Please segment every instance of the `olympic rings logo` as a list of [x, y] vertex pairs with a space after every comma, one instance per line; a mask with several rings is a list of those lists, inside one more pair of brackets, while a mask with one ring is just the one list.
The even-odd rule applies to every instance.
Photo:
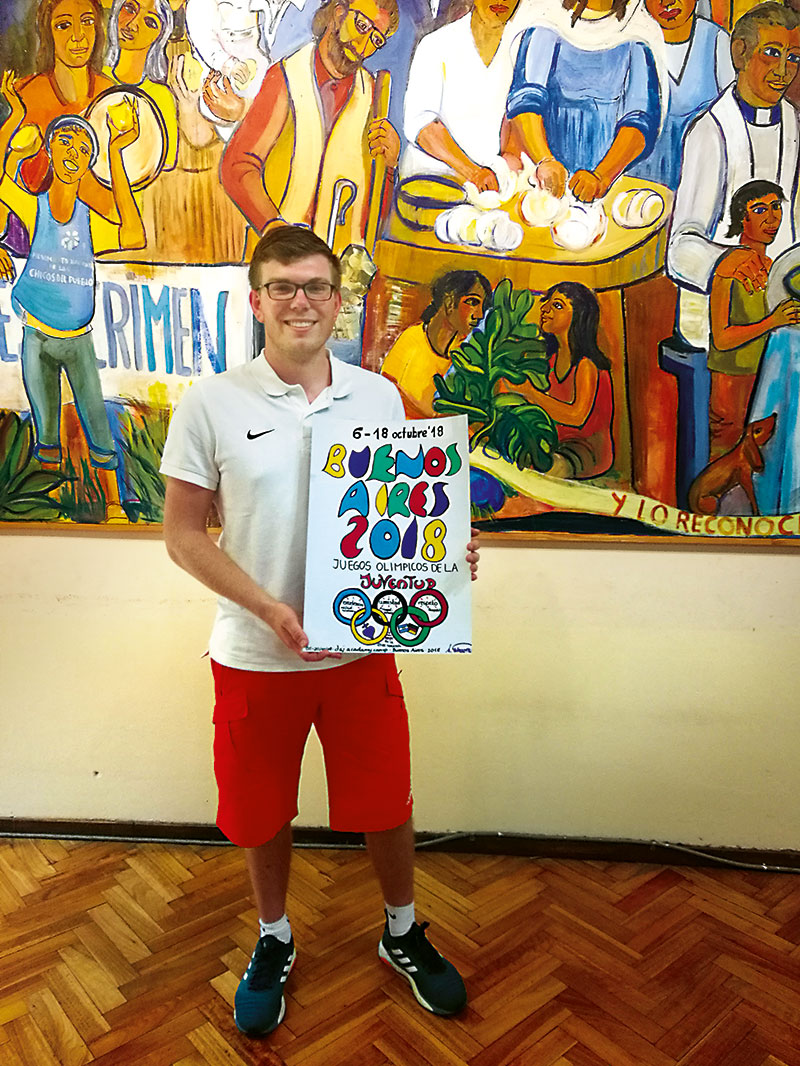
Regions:
[[372, 601], [362, 589], [350, 588], [339, 592], [333, 603], [333, 613], [338, 621], [348, 626], [355, 639], [364, 646], [378, 645], [390, 632], [393, 639], [403, 647], [416, 647], [425, 641], [432, 629], [440, 625], [448, 615], [449, 608], [446, 598], [436, 587], [416, 591], [407, 602], [402, 594], [394, 590], [384, 590], [378, 593]]

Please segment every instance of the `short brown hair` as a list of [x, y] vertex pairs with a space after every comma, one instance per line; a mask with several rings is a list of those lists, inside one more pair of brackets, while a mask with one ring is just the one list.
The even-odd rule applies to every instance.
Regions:
[[731, 53], [733, 57], [735, 41], [741, 40], [744, 44], [744, 62], [750, 58], [758, 44], [759, 36], [759, 26], [778, 25], [791, 30], [797, 29], [800, 24], [798, 17], [794, 10], [772, 0], [768, 0], [750, 9], [738, 19], [732, 31], [731, 38]]
[[745, 215], [748, 204], [769, 195], [775, 195], [780, 202], [784, 202], [786, 198], [780, 186], [767, 180], [752, 180], [735, 191], [732, 197], [730, 207], [730, 227], [726, 235], [728, 237], [736, 236], [742, 233]]
[[248, 276], [251, 289], [256, 290], [260, 282], [260, 266], [267, 261], [277, 261], [285, 265], [315, 255], [320, 255], [326, 258], [331, 265], [334, 283], [338, 289], [341, 283], [341, 265], [338, 258], [326, 243], [311, 230], [298, 226], [287, 225], [269, 229], [260, 239], [255, 248], [249, 265]]

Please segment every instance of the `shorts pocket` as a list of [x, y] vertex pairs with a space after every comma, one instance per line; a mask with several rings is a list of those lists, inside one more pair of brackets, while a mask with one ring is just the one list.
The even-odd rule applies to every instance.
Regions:
[[398, 697], [404, 699], [404, 694], [395, 663], [391, 662], [387, 664], [386, 681], [386, 687], [388, 695]]
[[248, 713], [248, 699], [246, 679], [241, 675], [245, 672], [222, 666], [212, 661], [215, 691], [215, 701], [213, 719], [214, 724], [245, 719]]

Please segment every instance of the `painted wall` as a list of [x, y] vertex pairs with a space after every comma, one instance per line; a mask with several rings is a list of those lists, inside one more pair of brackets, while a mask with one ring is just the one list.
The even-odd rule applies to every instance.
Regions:
[[[795, 779], [800, 758], [799, 571], [791, 555], [761, 552], [486, 546], [474, 601], [476, 653], [471, 657], [408, 658], [401, 665], [412, 717], [417, 826], [423, 831], [471, 830], [607, 838], [653, 839], [746, 847], [797, 848], [800, 801]], [[211, 686], [204, 651], [214, 598], [169, 562], [159, 536], [5, 535], [1, 540], [5, 574], [0, 599], [3, 654], [0, 663], [0, 817], [213, 822], [216, 802], [210, 753]], [[324, 786], [318, 749], [312, 740], [307, 753], [299, 825], [325, 825]]]
[[[309, 226], [343, 258], [343, 305], [332, 335], [334, 354], [395, 380], [411, 417], [466, 413], [471, 431], [473, 507], [494, 531], [630, 535], [662, 530], [697, 538], [800, 537], [799, 437], [789, 369], [798, 359], [800, 210], [796, 177], [800, 155], [800, 25], [792, 6], [725, 0], [509, 0], [270, 0], [3, 0], [0, 40], [0, 151], [8, 178], [0, 190], [0, 521], [160, 524], [165, 485], [156, 473], [171, 412], [190, 383], [249, 358], [243, 270], [258, 236], [277, 221]], [[770, 112], [767, 132], [747, 133], [758, 109]], [[749, 47], [769, 27], [770, 55]], [[82, 367], [65, 389], [71, 359]]]

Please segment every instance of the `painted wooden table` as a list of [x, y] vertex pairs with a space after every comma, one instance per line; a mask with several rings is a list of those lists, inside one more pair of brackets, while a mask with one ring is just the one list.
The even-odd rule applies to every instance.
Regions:
[[[516, 288], [527, 287], [540, 294], [561, 281], [579, 282], [596, 291], [601, 312], [600, 346], [610, 360], [614, 395], [614, 416], [612, 427], [615, 448], [614, 483], [632, 485], [631, 415], [631, 382], [640, 372], [637, 362], [637, 337], [626, 324], [624, 293], [627, 287], [662, 274], [673, 194], [661, 185], [623, 176], [612, 186], [603, 202], [609, 222], [603, 239], [581, 252], [568, 251], [555, 245], [549, 228], [524, 227], [524, 240], [514, 252], [497, 253], [478, 247], [440, 242], [432, 230], [413, 231], [394, 212], [374, 253], [378, 272], [367, 300], [364, 335], [364, 365], [375, 371], [400, 333], [416, 321], [429, 300], [432, 280], [453, 269], [472, 269], [482, 272], [494, 286], [507, 277]], [[612, 219], [612, 205], [621, 192], [647, 188], [659, 193], [664, 201], [664, 210], [652, 225], [623, 229]], [[522, 221], [515, 204], [509, 212], [514, 221]], [[633, 395], [646, 395], [646, 389], [633, 387]]]

